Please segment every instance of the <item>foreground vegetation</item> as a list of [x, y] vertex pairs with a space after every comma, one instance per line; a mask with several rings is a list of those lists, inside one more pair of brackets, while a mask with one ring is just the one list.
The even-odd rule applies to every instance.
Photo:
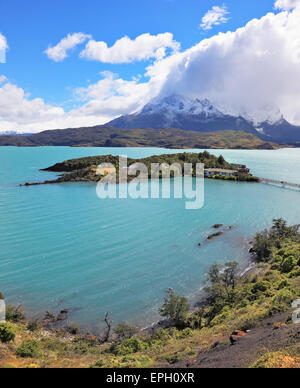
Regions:
[[[231, 332], [254, 329], [262, 320], [289, 311], [285, 322], [275, 323], [273, 330], [279, 329], [281, 325], [293, 325], [291, 318], [291, 302], [300, 297], [300, 239], [299, 226], [289, 227], [283, 219], [275, 220], [271, 229], [256, 235], [252, 249], [257, 259], [257, 265], [251, 272], [241, 277], [238, 276], [238, 264], [232, 261], [224, 266], [214, 264], [208, 273], [207, 296], [197, 309], [191, 312], [186, 299], [175, 294], [174, 290], [169, 290], [160, 311], [161, 315], [169, 320], [168, 328], [159, 328], [140, 333], [137, 329], [121, 323], [111, 331], [111, 320], [106, 316], [107, 329], [105, 335], [98, 337], [79, 333], [77, 328], [51, 329], [39, 322], [27, 322], [21, 309], [9, 307], [7, 311], [7, 323], [0, 326], [0, 367], [75, 367], [112, 368], [166, 366], [197, 358], [199, 354], [207, 354], [221, 344], [228, 344]], [[289, 367], [300, 367], [299, 338], [290, 341], [288, 347], [281, 348], [280, 343], [275, 352], [268, 352], [254, 360], [246, 366], [254, 368]]]
[[273, 149], [280, 148], [278, 144], [262, 140], [253, 134], [241, 131], [228, 131], [206, 132], [202, 133], [177, 129], [165, 129], [161, 130], [151, 129], [139, 129], [127, 130], [104, 126], [82, 128], [46, 131], [36, 134], [28, 136], [0, 136], [0, 146], [36, 147], [37, 146], [61, 146], [84, 147], [152, 147], [188, 149], [194, 148], [231, 149]]

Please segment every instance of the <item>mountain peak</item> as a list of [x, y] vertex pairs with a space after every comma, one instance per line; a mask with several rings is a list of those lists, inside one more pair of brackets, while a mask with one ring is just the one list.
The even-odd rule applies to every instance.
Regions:
[[184, 114], [195, 115], [201, 115], [205, 117], [211, 117], [209, 116], [220, 117], [223, 115], [219, 110], [215, 108], [211, 102], [207, 99], [202, 100], [198, 98], [194, 99], [187, 98], [177, 94], [173, 94], [166, 97], [160, 98], [156, 98], [148, 103], [140, 112], [137, 112], [137, 114], [162, 114], [174, 117], [176, 115]]
[[241, 131], [249, 132], [258, 136], [265, 140], [267, 139], [283, 143], [296, 142], [300, 141], [300, 127], [294, 126], [288, 123], [283, 117], [279, 109], [270, 104], [253, 111], [244, 110], [238, 113], [228, 111], [228, 107], [217, 107], [207, 98], [202, 99], [198, 97], [193, 99], [175, 94], [171, 94], [170, 96], [158, 97], [149, 102], [142, 110], [130, 115], [123, 116], [114, 120], [107, 124], [122, 129], [145, 128], [159, 129], [168, 128], [176, 128], [190, 131], [205, 132], [213, 132], [222, 130]]

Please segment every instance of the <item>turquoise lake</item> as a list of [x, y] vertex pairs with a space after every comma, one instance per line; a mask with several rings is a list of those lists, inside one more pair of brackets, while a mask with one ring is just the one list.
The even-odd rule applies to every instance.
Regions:
[[[270, 225], [273, 218], [284, 217], [291, 223], [300, 223], [300, 191], [255, 183], [241, 183], [205, 180], [205, 206], [199, 210], [189, 211], [185, 209], [185, 199], [153, 200], [115, 199], [100, 200], [96, 194], [96, 185], [89, 183], [47, 185], [28, 187], [19, 187], [20, 183], [28, 181], [42, 181], [53, 178], [57, 174], [42, 172], [39, 169], [70, 158], [104, 154], [125, 155], [135, 158], [165, 153], [183, 152], [174, 150], [133, 148], [79, 148], [57, 147], [25, 148], [0, 147], [0, 288], [10, 304], [24, 304], [31, 315], [39, 316], [47, 310], [57, 312], [63, 308], [71, 309], [70, 319], [82, 326], [93, 328], [101, 326], [101, 321], [106, 311], [110, 311], [115, 322], [122, 321], [142, 325], [150, 324], [159, 318], [157, 311], [168, 287], [174, 288], [177, 293], [187, 296], [193, 301], [197, 298], [210, 265], [216, 262], [222, 263], [235, 260], [242, 262], [248, 258], [249, 242], [255, 233]], [[300, 183], [300, 149], [284, 149], [273, 151], [261, 151], [225, 150], [211, 151], [216, 155], [223, 154], [228, 161], [247, 164], [255, 175], [264, 177]], [[199, 248], [198, 243], [203, 242], [212, 231], [212, 225], [217, 223], [236, 226], [233, 230]]]

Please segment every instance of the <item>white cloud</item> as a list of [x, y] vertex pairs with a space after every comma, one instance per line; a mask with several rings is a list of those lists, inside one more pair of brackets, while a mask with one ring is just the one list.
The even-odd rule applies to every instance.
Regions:
[[10, 83], [5, 83], [0, 89], [0, 118], [2, 121], [15, 123], [17, 127], [28, 124], [41, 123], [55, 117], [61, 117], [64, 113], [63, 109], [45, 104], [43, 100], [39, 98], [29, 100], [30, 96], [25, 94], [24, 90]]
[[274, 106], [279, 107], [284, 116], [293, 123], [300, 124], [300, 6], [291, 12], [270, 13], [260, 19], [254, 19], [245, 26], [233, 32], [221, 33], [209, 39], [205, 39], [197, 45], [186, 51], [169, 58], [157, 64], [151, 69], [151, 73], [168, 72], [166, 77], [161, 94], [169, 94], [173, 92], [192, 97], [206, 97], [230, 113], [238, 114], [247, 111], [255, 118], [260, 117], [266, 107]]
[[116, 117], [122, 114], [125, 114], [142, 108], [146, 101], [148, 101], [156, 96], [160, 89], [159, 87], [159, 83], [156, 83], [154, 79], [149, 82], [139, 82], [139, 79], [125, 80], [110, 72], [106, 72], [101, 74], [104, 78], [98, 82], [86, 88], [80, 88], [75, 91], [75, 95], [82, 100], [86, 102], [83, 106], [76, 111], [76, 114], [80, 114], [86, 116], [105, 116], [109, 118]]
[[0, 75], [0, 85], [7, 81], [7, 77], [3, 75]]
[[244, 27], [232, 32], [222, 33], [205, 40], [183, 52], [177, 52], [148, 66], [145, 76], [150, 79], [135, 79], [125, 80], [118, 76], [108, 72], [104, 73], [98, 82], [85, 88], [75, 89], [74, 101], [80, 101], [81, 106], [68, 112], [61, 108], [46, 104], [42, 99], [32, 99], [20, 88], [8, 82], [0, 87], [0, 131], [13, 130], [33, 132], [48, 129], [63, 128], [103, 124], [120, 115], [134, 112], [155, 97], [177, 93], [187, 97], [207, 98], [227, 112], [236, 115], [246, 112], [258, 120], [268, 118], [274, 107], [279, 107], [286, 119], [295, 124], [300, 124], [300, 6], [290, 12], [269, 13], [260, 19], [253, 19]]
[[277, 0], [275, 3], [275, 9], [277, 9], [289, 11], [295, 8], [300, 5], [300, 0]]
[[45, 52], [49, 59], [51, 59], [56, 62], [58, 62], [62, 61], [68, 56], [68, 52], [73, 49], [77, 46], [84, 43], [87, 40], [91, 38], [91, 36], [83, 33], [76, 33], [72, 34], [68, 34], [67, 37], [63, 38], [56, 46], [52, 47], [50, 46]]
[[6, 37], [2, 34], [0, 32], [0, 63], [5, 63], [6, 61], [6, 51], [8, 50], [8, 46]]
[[172, 51], [176, 51], [180, 49], [180, 44], [173, 39], [173, 35], [170, 33], [166, 33], [155, 35], [151, 35], [147, 33], [139, 36], [133, 40], [126, 36], [116, 41], [112, 47], [108, 47], [107, 43], [102, 41], [98, 42], [94, 40], [90, 40], [80, 55], [83, 58], [99, 61], [105, 63], [110, 63], [114, 64], [121, 63], [129, 63], [135, 61], [149, 60], [150, 58], [161, 59], [166, 56], [167, 49], [171, 49]]
[[213, 6], [211, 10], [210, 10], [204, 15], [202, 19], [202, 23], [200, 24], [200, 28], [204, 30], [208, 30], [212, 29], [213, 26], [223, 24], [227, 22], [229, 18], [225, 16], [229, 14], [229, 13], [226, 6], [224, 5], [222, 6]]
[[84, 105], [67, 112], [61, 107], [57, 107], [47, 104], [41, 99], [30, 99], [30, 96], [25, 93], [23, 89], [10, 83], [0, 86], [0, 132], [10, 131], [29, 132], [39, 132], [43, 130], [50, 129], [90, 126], [103, 124], [124, 113], [124, 114], [142, 107], [144, 103], [155, 96], [159, 90], [155, 88], [155, 82], [150, 82], [140, 83], [138, 79], [124, 80], [109, 72], [102, 73], [102, 79], [95, 84], [85, 88], [79, 88], [74, 91], [74, 101], [81, 101]]

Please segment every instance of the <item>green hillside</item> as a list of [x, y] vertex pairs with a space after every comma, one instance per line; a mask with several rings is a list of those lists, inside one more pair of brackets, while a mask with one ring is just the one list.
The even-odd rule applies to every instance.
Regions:
[[207, 132], [202, 133], [177, 129], [166, 129], [162, 130], [144, 129], [123, 130], [112, 127], [99, 126], [97, 127], [45, 131], [40, 133], [28, 136], [0, 136], [0, 146], [16, 146], [20, 147], [37, 146], [61, 146], [84, 147], [148, 147], [179, 148], [186, 149], [190, 148], [227, 149], [275, 149], [279, 147], [276, 143], [263, 141], [253, 134], [241, 131], [229, 131]]

